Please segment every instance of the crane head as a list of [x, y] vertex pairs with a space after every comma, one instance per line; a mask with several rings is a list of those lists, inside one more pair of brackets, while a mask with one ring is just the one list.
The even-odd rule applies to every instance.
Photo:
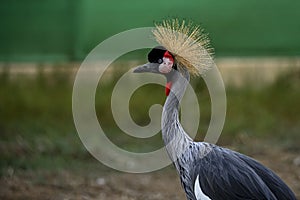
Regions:
[[133, 72], [136, 73], [143, 73], [147, 72], [165, 75], [167, 79], [166, 90], [166, 94], [168, 97], [172, 83], [171, 80], [172, 74], [177, 70], [177, 66], [175, 62], [174, 61], [174, 56], [168, 50], [161, 46], [157, 46], [150, 51], [148, 55], [148, 60], [149, 62], [139, 66], [135, 68]]
[[161, 74], [165, 74], [165, 75], [169, 73], [173, 70], [177, 70], [176, 64], [174, 62], [174, 56], [167, 50], [163, 47], [162, 46], [158, 46], [154, 48], [148, 53], [148, 60], [149, 62], [139, 66], [134, 70], [134, 73], [141, 73], [148, 72]]

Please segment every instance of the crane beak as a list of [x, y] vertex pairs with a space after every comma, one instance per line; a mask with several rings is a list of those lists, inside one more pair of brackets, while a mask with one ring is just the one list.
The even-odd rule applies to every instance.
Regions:
[[158, 66], [160, 65], [157, 63], [152, 63], [148, 62], [148, 63], [141, 65], [135, 68], [133, 72], [136, 73], [141, 73], [148, 72], [155, 73], [159, 73]]

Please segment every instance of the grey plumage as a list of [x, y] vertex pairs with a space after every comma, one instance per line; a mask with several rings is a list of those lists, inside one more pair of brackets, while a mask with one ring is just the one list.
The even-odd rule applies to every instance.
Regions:
[[187, 70], [183, 70], [182, 73], [175, 71], [167, 75], [167, 79], [172, 79], [173, 84], [171, 92], [166, 101], [163, 109], [162, 120], [162, 130], [163, 138], [167, 151], [175, 166], [180, 177], [181, 183], [189, 200], [197, 200], [195, 195], [194, 186], [196, 178], [198, 175], [201, 187], [205, 195], [214, 200], [237, 200], [248, 199], [271, 200], [291, 200], [296, 199], [295, 195], [281, 179], [273, 172], [256, 161], [246, 156], [225, 148], [222, 148], [215, 145], [202, 142], [194, 142], [183, 129], [179, 121], [178, 112], [180, 101], [184, 93], [189, 80], [189, 74]]
[[171, 91], [168, 96], [164, 105], [163, 109], [161, 127], [162, 125], [162, 135], [169, 157], [173, 162], [180, 177], [181, 183], [185, 191], [188, 200], [247, 200], [296, 200], [295, 196], [289, 188], [276, 174], [253, 159], [228, 149], [204, 142], [194, 142], [184, 130], [179, 121], [179, 108], [180, 102], [184, 94], [190, 78], [188, 68], [183, 67], [177, 68], [177, 63], [173, 63], [171, 56], [167, 50], [162, 47], [155, 47], [148, 55], [149, 63], [140, 66], [133, 71], [137, 73], [148, 72], [162, 74], [167, 78], [167, 82], [171, 84]]

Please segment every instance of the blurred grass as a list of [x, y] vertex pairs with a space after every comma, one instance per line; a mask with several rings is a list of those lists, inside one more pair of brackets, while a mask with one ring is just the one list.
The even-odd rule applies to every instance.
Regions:
[[[72, 90], [72, 78], [68, 71], [56, 70], [45, 73], [41, 67], [35, 77], [21, 75], [11, 76], [8, 70], [4, 70], [0, 75], [0, 164], [1, 174], [9, 168], [26, 170], [40, 168], [44, 169], [67, 168], [78, 168], [92, 164], [99, 165], [87, 152], [78, 137], [73, 123], [71, 102]], [[243, 138], [255, 138], [270, 141], [275, 141], [287, 148], [299, 150], [300, 142], [300, 126], [299, 122], [300, 116], [300, 106], [298, 102], [300, 98], [300, 70], [280, 75], [274, 83], [265, 85], [259, 88], [253, 87], [250, 83], [243, 87], [227, 86], [227, 115], [224, 129], [218, 144], [226, 145], [238, 142]], [[147, 152], [163, 146], [160, 134], [147, 139], [137, 139], [122, 133], [115, 124], [110, 108], [110, 96], [115, 83], [123, 72], [118, 72], [98, 88], [101, 92], [96, 94], [96, 109], [99, 120], [105, 132], [109, 133], [108, 137], [120, 147], [132, 151]], [[129, 106], [133, 120], [140, 125], [145, 125], [149, 122], [148, 109], [155, 103], [163, 104], [165, 98], [162, 86], [148, 85], [140, 88], [134, 93]], [[201, 120], [197, 139], [201, 140], [204, 136], [210, 120], [210, 101], [207, 89], [202, 78], [192, 79], [192, 85], [199, 96], [201, 112]]]

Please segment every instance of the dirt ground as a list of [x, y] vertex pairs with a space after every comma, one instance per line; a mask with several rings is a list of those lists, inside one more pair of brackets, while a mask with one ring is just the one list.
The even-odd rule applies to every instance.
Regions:
[[[89, 169], [75, 172], [66, 170], [42, 171], [43, 170], [31, 171], [18, 171], [16, 172], [11, 169], [0, 179], [0, 199], [15, 200], [22, 200], [24, 199], [37, 200], [41, 199], [46, 200], [75, 200], [79, 199], [90, 200], [96, 199], [103, 200], [142, 200], [181, 199], [186, 199], [179, 182], [179, 180], [174, 168], [172, 166], [159, 171], [145, 174], [131, 174], [113, 171], [108, 169], [102, 170]], [[277, 148], [263, 148], [256, 151], [254, 146], [251, 156], [263, 163], [274, 171], [290, 186], [300, 200], [300, 156], [298, 151], [294, 151]], [[101, 169], [105, 168], [102, 165]]]

